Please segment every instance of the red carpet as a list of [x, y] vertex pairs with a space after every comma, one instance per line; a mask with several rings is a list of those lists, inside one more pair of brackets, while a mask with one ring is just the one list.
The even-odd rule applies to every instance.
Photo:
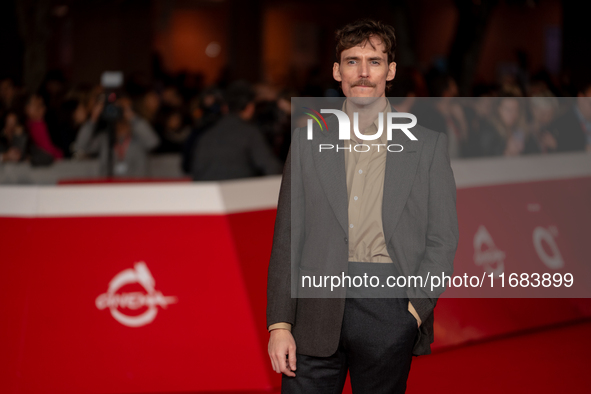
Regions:
[[587, 321], [581, 323], [557, 327], [455, 348], [424, 357], [418, 357], [413, 361], [407, 389], [408, 393], [426, 393], [431, 392], [450, 393], [546, 393], [591, 392], [588, 374], [591, 363], [591, 322]]
[[[588, 375], [591, 364], [591, 320], [578, 323], [558, 326], [454, 348], [414, 359], [409, 377], [407, 393], [411, 394], [436, 392], [460, 394], [467, 393], [504, 393], [591, 393], [591, 386]], [[343, 393], [351, 393], [348, 381]], [[272, 394], [280, 394], [278, 389]]]

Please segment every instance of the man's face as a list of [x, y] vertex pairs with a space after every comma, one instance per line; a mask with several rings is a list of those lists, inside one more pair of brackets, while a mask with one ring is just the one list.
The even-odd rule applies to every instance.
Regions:
[[370, 36], [371, 44], [367, 41], [358, 46], [344, 50], [341, 54], [340, 63], [334, 63], [333, 70], [333, 76], [335, 80], [341, 82], [342, 91], [346, 97], [365, 97], [372, 98], [385, 97], [385, 92], [386, 82], [394, 79], [396, 68], [396, 62], [388, 63], [387, 54], [383, 42], [378, 37]]

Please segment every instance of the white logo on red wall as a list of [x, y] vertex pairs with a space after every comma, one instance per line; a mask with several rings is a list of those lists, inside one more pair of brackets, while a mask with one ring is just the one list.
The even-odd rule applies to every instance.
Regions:
[[[546, 228], [539, 226], [534, 229], [532, 236], [534, 247], [539, 257], [546, 266], [551, 269], [559, 269], [564, 267], [564, 261], [561, 254], [555, 239], [558, 234], [558, 230], [556, 226], [550, 226]], [[545, 243], [550, 252], [550, 254], [544, 246]]]
[[[165, 296], [159, 291], [155, 290], [155, 281], [145, 262], [139, 262], [134, 265], [134, 269], [127, 269], [122, 271], [111, 280], [107, 292], [100, 295], [96, 298], [95, 304], [99, 310], [109, 308], [111, 314], [115, 320], [124, 325], [130, 327], [139, 327], [151, 323], [155, 318], [158, 312], [158, 306], [166, 309], [168, 305], [177, 302], [177, 298], [173, 296]], [[124, 285], [139, 284], [146, 292], [118, 292]], [[133, 313], [126, 314], [125, 311], [136, 311], [141, 309], [146, 309], [143, 313], [134, 315]]]
[[487, 230], [484, 225], [480, 225], [474, 236], [473, 242], [474, 248], [474, 263], [479, 266], [482, 266], [487, 273], [491, 273], [496, 277], [497, 277], [504, 272], [504, 265], [505, 253], [501, 250], [497, 248], [490, 234]]

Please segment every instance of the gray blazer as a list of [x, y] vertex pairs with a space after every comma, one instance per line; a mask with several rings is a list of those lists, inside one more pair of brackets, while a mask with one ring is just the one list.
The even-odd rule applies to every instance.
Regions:
[[[330, 356], [337, 350], [345, 304], [345, 298], [291, 298], [291, 275], [311, 275], [329, 272], [348, 272], [348, 203], [344, 157], [344, 150], [318, 152], [318, 144], [323, 143], [343, 146], [344, 142], [338, 139], [338, 121], [334, 115], [326, 119], [329, 131], [314, 127], [314, 140], [308, 141], [306, 129], [295, 130], [283, 174], [279, 198], [272, 249], [268, 273], [267, 306], [267, 326], [279, 322], [291, 323], [298, 354], [323, 357]], [[404, 152], [387, 152], [382, 209], [383, 228], [389, 254], [400, 275], [451, 275], [459, 236], [456, 209], [456, 186], [449, 159], [447, 135], [417, 126], [410, 130], [419, 141], [411, 141], [402, 131], [394, 130], [392, 144], [402, 144]], [[423, 322], [413, 350], [414, 355], [429, 354], [433, 336], [433, 313], [437, 300], [444, 288], [431, 290], [427, 288], [408, 288], [407, 295]], [[301, 214], [291, 215], [292, 210]]]

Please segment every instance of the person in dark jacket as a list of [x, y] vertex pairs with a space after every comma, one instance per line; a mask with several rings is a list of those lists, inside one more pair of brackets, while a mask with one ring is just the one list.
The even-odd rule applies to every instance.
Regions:
[[196, 144], [193, 157], [192, 174], [193, 179], [197, 181], [210, 181], [243, 178], [281, 173], [282, 167], [280, 162], [274, 155], [271, 148], [258, 128], [248, 122], [253, 117], [255, 109], [254, 93], [250, 85], [245, 82], [239, 81], [231, 85], [226, 92], [226, 101], [229, 112], [220, 119], [217, 123], [202, 134]]
[[591, 151], [591, 80], [588, 81], [580, 85], [574, 106], [553, 122], [548, 128], [550, 132], [554, 137], [556, 141], [555, 152]]

